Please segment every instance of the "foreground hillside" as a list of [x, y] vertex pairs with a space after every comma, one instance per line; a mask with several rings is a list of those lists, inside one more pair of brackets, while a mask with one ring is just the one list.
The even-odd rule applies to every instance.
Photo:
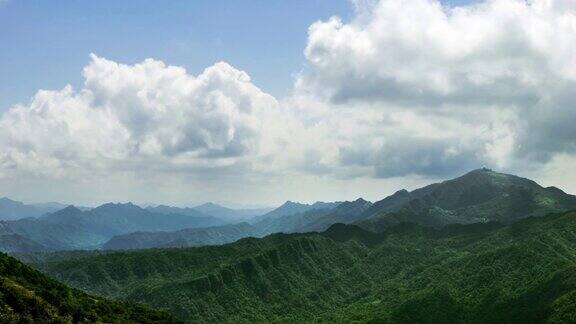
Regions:
[[568, 323], [576, 321], [576, 213], [570, 212], [526, 219], [507, 226], [494, 223], [455, 225], [437, 229], [402, 223], [381, 233], [370, 232], [353, 225], [336, 224], [324, 233], [294, 234], [277, 234], [261, 239], [245, 239], [224, 246], [106, 253], [89, 252], [81, 253], [49, 254], [37, 259], [36, 266], [52, 276], [78, 288], [91, 292], [147, 304], [164, 309], [189, 322], [287, 321], [412, 323], [417, 322], [443, 323], [546, 322]]
[[69, 288], [58, 282], [23, 264], [19, 261], [0, 252], [0, 323], [71, 323], [81, 322], [92, 323], [96, 322], [107, 323], [173, 323], [178, 321], [170, 315], [141, 306], [120, 302], [116, 302], [97, 297], [93, 297], [77, 290]]

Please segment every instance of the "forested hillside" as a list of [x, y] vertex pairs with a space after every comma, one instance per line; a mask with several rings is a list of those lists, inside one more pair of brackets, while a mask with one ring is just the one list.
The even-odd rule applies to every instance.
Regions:
[[148, 307], [122, 302], [113, 301], [98, 297], [94, 297], [78, 290], [69, 288], [62, 284], [27, 266], [10, 256], [0, 253], [0, 323], [76, 323], [80, 322], [91, 323], [175, 323], [179, 321], [165, 313], [153, 310]]
[[412, 224], [400, 224], [380, 233], [373, 233], [353, 225], [336, 224], [321, 234], [275, 234], [262, 239], [247, 239], [221, 246], [180, 249], [160, 249], [129, 252], [56, 254], [46, 255], [36, 266], [52, 276], [73, 286], [95, 293], [147, 304], [164, 309], [189, 322], [288, 321], [348, 322], [456, 323], [533, 322], [573, 322], [576, 318], [576, 213], [570, 212], [523, 220], [511, 225], [489, 223], [466, 225], [451, 225], [437, 230]]
[[356, 222], [363, 227], [377, 231], [404, 222], [410, 222], [428, 226], [441, 227], [448, 224], [469, 224], [482, 222], [495, 221], [509, 224], [528, 217], [536, 217], [556, 212], [562, 212], [567, 210], [576, 209], [576, 197], [566, 193], [555, 187], [544, 188], [532, 180], [483, 168], [471, 171], [457, 178], [429, 185], [412, 191], [400, 190], [395, 194], [375, 203]]

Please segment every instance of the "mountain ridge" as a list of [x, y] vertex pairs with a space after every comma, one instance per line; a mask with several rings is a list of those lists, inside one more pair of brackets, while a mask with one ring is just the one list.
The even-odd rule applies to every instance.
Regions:
[[576, 196], [570, 195], [557, 188], [545, 188], [531, 180], [513, 175], [496, 172], [483, 168], [468, 172], [460, 177], [429, 185], [410, 192], [400, 191], [375, 203], [356, 223], [361, 226], [378, 230], [384, 227], [408, 221], [430, 226], [442, 226], [454, 223], [462, 223], [467, 224], [481, 222], [496, 221], [506, 223], [511, 223], [532, 216], [541, 216], [554, 212], [560, 212], [576, 208]]
[[[67, 259], [56, 255], [36, 264], [40, 269], [72, 285], [112, 297], [118, 297], [168, 309], [175, 315], [190, 322], [272, 322], [276, 321], [365, 322], [456, 322], [465, 323], [488, 322], [531, 322], [552, 321], [576, 316], [576, 278], [574, 263], [576, 259], [576, 211], [530, 217], [509, 225], [493, 223], [457, 224], [436, 228], [402, 222], [377, 234], [355, 225], [335, 224], [322, 233], [274, 234], [261, 239], [251, 238], [220, 246], [174, 249], [160, 249], [100, 254], [85, 252], [86, 256]], [[126, 269], [124, 275], [107, 275], [119, 268]], [[135, 268], [135, 263], [147, 263], [146, 269]], [[133, 280], [133, 271], [138, 271], [138, 281]]]
[[[87, 211], [71, 206], [37, 218], [27, 218], [16, 221], [0, 221], [0, 234], [10, 235], [0, 241], [0, 250], [16, 252], [29, 252], [34, 248], [45, 250], [96, 249], [115, 237], [127, 239], [127, 234], [146, 231], [147, 243], [158, 235], [149, 232], [171, 232], [158, 234], [162, 241], [171, 241], [170, 234], [178, 238], [181, 246], [195, 245], [200, 243], [215, 244], [230, 242], [248, 236], [259, 237], [277, 232], [294, 233], [326, 230], [334, 223], [354, 224], [373, 231], [381, 231], [388, 227], [405, 222], [411, 222], [426, 226], [440, 227], [455, 223], [464, 224], [491, 222], [512, 223], [527, 217], [544, 215], [576, 208], [576, 198], [555, 187], [544, 188], [531, 180], [486, 169], [476, 169], [456, 178], [428, 185], [409, 192], [404, 189], [373, 203], [360, 198], [354, 201], [306, 204], [289, 201], [268, 213], [250, 219], [251, 228], [246, 228], [246, 233], [234, 230], [216, 229], [212, 227], [225, 225], [229, 222], [205, 214], [193, 208], [184, 209], [162, 205], [145, 209], [131, 203], [107, 203]], [[194, 228], [208, 228], [204, 231], [187, 231], [185, 235], [175, 232]], [[221, 208], [215, 204], [204, 204], [209, 208]], [[218, 240], [211, 235], [222, 235]], [[183, 212], [189, 215], [173, 213]]]

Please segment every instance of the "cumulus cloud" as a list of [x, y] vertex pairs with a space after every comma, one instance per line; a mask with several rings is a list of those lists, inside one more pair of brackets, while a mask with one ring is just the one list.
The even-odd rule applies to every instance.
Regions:
[[491, 0], [464, 7], [444, 7], [438, 1], [424, 0], [407, 1], [383, 0], [367, 9], [361, 9], [362, 14], [346, 25], [336, 16], [325, 22], [317, 22], [310, 27], [308, 44], [305, 53], [312, 68], [300, 81], [302, 87], [310, 88], [337, 103], [358, 99], [390, 100], [424, 104], [430, 106], [449, 102], [462, 103], [532, 103], [539, 99], [545, 85], [554, 80], [575, 80], [576, 68], [573, 63], [576, 51], [570, 44], [576, 41], [574, 9], [573, 1], [551, 1]]
[[[461, 7], [443, 6], [439, 1], [425, 0], [404, 1], [396, 0], [382, 0], [375, 2], [356, 2], [357, 16], [347, 24], [337, 17], [315, 23], [310, 28], [305, 54], [309, 65], [300, 75], [296, 84], [297, 93], [311, 97], [338, 110], [357, 107], [357, 114], [367, 113], [366, 107], [388, 117], [410, 112], [419, 120], [435, 120], [427, 134], [420, 134], [410, 125], [413, 121], [398, 122], [394, 125], [357, 125], [361, 127], [389, 128], [393, 129], [371, 141], [383, 142], [375, 146], [356, 148], [343, 147], [342, 163], [372, 165], [377, 175], [401, 175], [405, 173], [432, 174], [464, 166], [484, 164], [506, 169], [513, 169], [524, 163], [547, 163], [555, 154], [575, 151], [575, 111], [573, 107], [576, 72], [576, 41], [576, 6], [573, 1], [555, 0], [489, 0]], [[449, 134], [441, 139], [432, 139], [434, 132]]]
[[[576, 157], [576, 111], [572, 104], [576, 99], [576, 3], [566, 0], [490, 0], [460, 7], [448, 7], [435, 0], [383, 0], [379, 1], [356, 1], [356, 16], [348, 23], [337, 17], [311, 24], [305, 49], [306, 65], [298, 76], [291, 97], [277, 99], [253, 85], [248, 74], [221, 61], [194, 77], [184, 69], [151, 59], [130, 66], [93, 55], [84, 70], [85, 85], [77, 91], [68, 86], [58, 91], [40, 90], [28, 105], [18, 105], [0, 117], [0, 179], [22, 179], [26, 177], [84, 179], [105, 182], [108, 176], [117, 179], [116, 186], [130, 192], [130, 181], [150, 181], [150, 187], [164, 182], [163, 191], [172, 195], [186, 195], [186, 189], [207, 197], [233, 191], [239, 197], [256, 196], [258, 191], [265, 201], [292, 197], [283, 195], [284, 190], [321, 199], [320, 193], [344, 192], [347, 185], [362, 188], [379, 199], [384, 178], [387, 188], [406, 179], [414, 185], [455, 175], [483, 165], [506, 171], [532, 174], [544, 180], [546, 172], [555, 174]], [[305, 183], [310, 190], [300, 193], [302, 187], [293, 183]]]
[[84, 68], [85, 86], [76, 92], [69, 85], [59, 91], [39, 91], [28, 106], [17, 106], [5, 113], [0, 120], [0, 144], [3, 148], [0, 158], [2, 165], [26, 172], [43, 173], [57, 175], [71, 168], [78, 167], [85, 170], [114, 168], [134, 162], [133, 167], [153, 166], [156, 161], [169, 166], [173, 164], [210, 167], [233, 164], [257, 151], [261, 135], [262, 125], [267, 112], [276, 109], [276, 100], [253, 85], [245, 72], [237, 70], [225, 63], [217, 63], [196, 76], [189, 75], [183, 68], [168, 66], [161, 62], [150, 59], [132, 66], [120, 64], [91, 54], [91, 62]]

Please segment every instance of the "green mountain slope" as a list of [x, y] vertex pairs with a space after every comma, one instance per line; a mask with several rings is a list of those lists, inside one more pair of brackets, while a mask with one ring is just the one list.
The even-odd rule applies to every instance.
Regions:
[[0, 323], [76, 323], [80, 322], [91, 323], [176, 323], [176, 319], [165, 313], [152, 310], [147, 307], [121, 302], [110, 301], [99, 297], [94, 297], [77, 290], [69, 288], [25, 265], [19, 261], [0, 252]]
[[466, 224], [481, 222], [496, 221], [504, 223], [512, 223], [521, 219], [534, 216], [542, 216], [550, 213], [576, 209], [576, 197], [565, 193], [559, 189], [554, 187], [544, 188], [531, 180], [512, 175], [495, 172], [487, 169], [479, 169], [470, 172], [458, 178], [434, 184], [409, 192], [403, 190], [374, 204], [366, 211], [357, 224], [369, 229], [378, 230], [404, 222], [410, 222], [437, 227], [455, 223]]
[[573, 322], [576, 318], [576, 212], [526, 219], [507, 226], [491, 222], [468, 225], [452, 225], [439, 229], [403, 223], [379, 233], [370, 232], [357, 226], [337, 224], [322, 233], [272, 235], [262, 239], [246, 239], [222, 246], [109, 253], [48, 254], [36, 266], [51, 275], [75, 287], [96, 293], [144, 303], [168, 310], [182, 319], [191, 322], [210, 322], [273, 321], [294, 322], [427, 323], [490, 323]]

